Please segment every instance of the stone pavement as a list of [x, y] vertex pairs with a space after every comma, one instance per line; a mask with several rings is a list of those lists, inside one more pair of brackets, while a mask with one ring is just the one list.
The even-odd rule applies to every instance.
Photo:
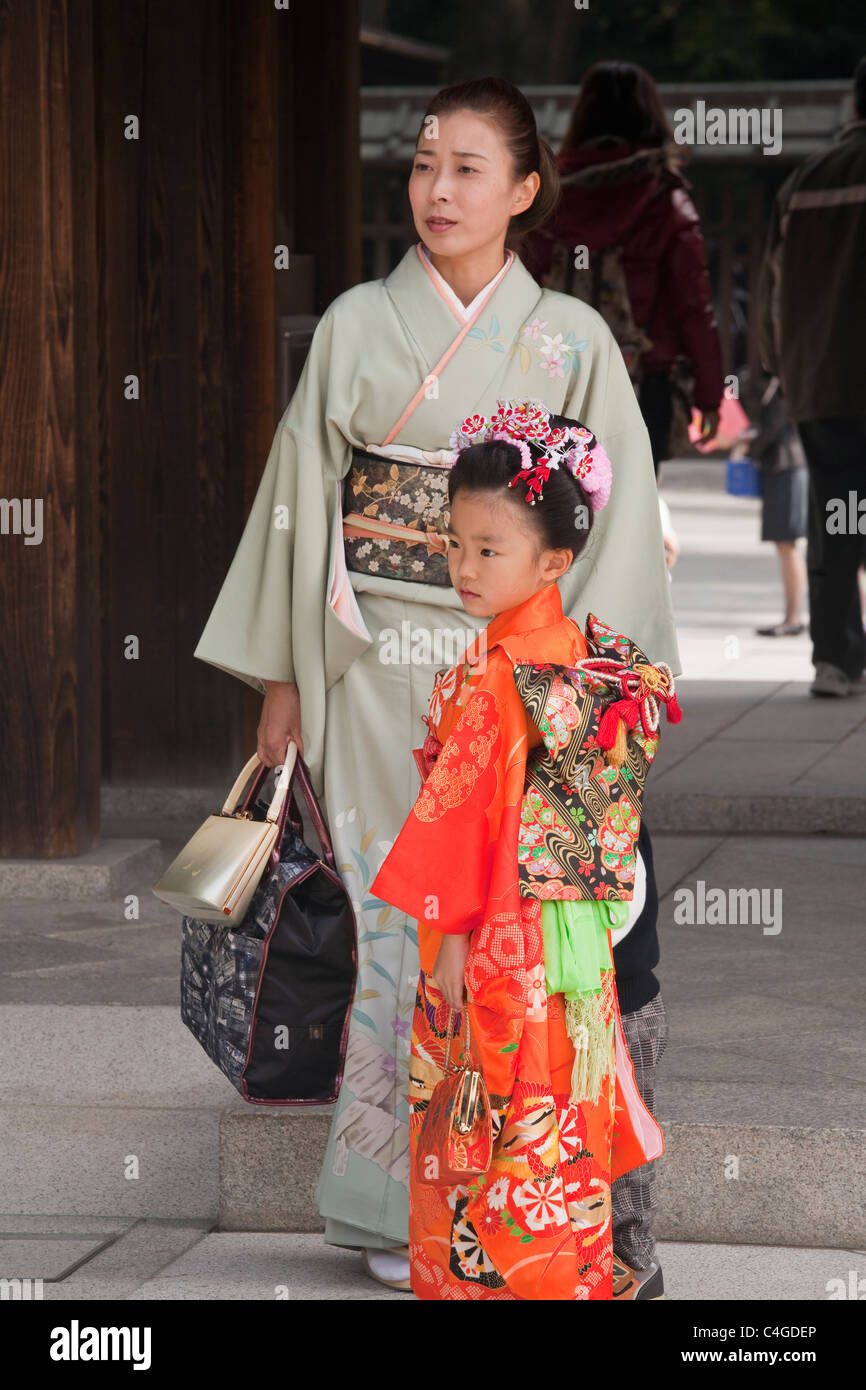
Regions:
[[[412, 1301], [411, 1293], [386, 1289], [364, 1274], [359, 1253], [326, 1246], [317, 1234], [206, 1232], [192, 1223], [145, 1221], [135, 1223], [80, 1221], [77, 1238], [68, 1233], [64, 1240], [40, 1240], [36, 1222], [30, 1218], [26, 1235], [0, 1237], [0, 1260], [5, 1268], [17, 1268], [20, 1277], [44, 1258], [42, 1296], [46, 1301], [157, 1300], [381, 1300]], [[666, 1299], [681, 1301], [821, 1301], [853, 1297], [853, 1290], [866, 1289], [866, 1251], [660, 1242], [657, 1249], [664, 1273]], [[93, 1252], [88, 1260], [83, 1253], [88, 1245]]]
[[809, 635], [774, 639], [755, 636], [754, 628], [781, 620], [784, 609], [780, 571], [774, 545], [760, 542], [760, 500], [726, 496], [722, 463], [670, 462], [662, 466], [662, 491], [670, 507], [683, 550], [673, 572], [672, 591], [683, 670], [677, 687], [685, 718], [662, 743], [645, 798], [647, 821], [652, 828], [694, 832], [712, 830], [804, 835], [820, 832], [866, 835], [866, 691], [844, 699], [816, 699], [807, 692], [813, 676]]
[[[758, 544], [757, 501], [725, 497], [718, 463], [665, 464], [662, 481], [683, 546], [672, 584], [685, 672], [678, 685], [685, 720], [666, 732], [645, 800], [660, 889], [661, 980], [671, 1037], [659, 1069], [657, 1112], [667, 1139], [659, 1170], [659, 1232], [671, 1298], [826, 1297], [829, 1279], [866, 1276], [864, 970], [866, 698], [821, 702], [808, 696], [810, 641], [754, 638], [752, 628], [782, 616], [774, 547]], [[168, 793], [181, 816], [166, 826], [161, 789], [104, 789], [104, 844], [81, 864], [0, 864], [0, 930], [6, 967], [0, 983], [0, 1276], [43, 1275], [47, 1297], [100, 1296], [101, 1280], [129, 1297], [271, 1297], [279, 1284], [293, 1297], [404, 1297], [367, 1285], [354, 1255], [323, 1248], [312, 1194], [330, 1119], [329, 1108], [265, 1113], [241, 1100], [180, 1023], [178, 1004], [178, 920], [148, 889], [225, 789]], [[727, 920], [701, 920], [700, 903], [721, 888]], [[128, 921], [123, 910], [129, 894], [139, 895], [140, 917]], [[688, 896], [698, 907], [697, 922], [681, 921]]]

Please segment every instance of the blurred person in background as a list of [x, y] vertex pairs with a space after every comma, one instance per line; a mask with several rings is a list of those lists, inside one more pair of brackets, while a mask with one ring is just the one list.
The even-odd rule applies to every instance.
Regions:
[[846, 696], [861, 691], [866, 652], [858, 579], [866, 528], [866, 368], [861, 340], [866, 314], [866, 57], [860, 59], [854, 74], [855, 119], [842, 129], [830, 149], [806, 158], [783, 184], [775, 198], [759, 288], [759, 329], [764, 369], [780, 378], [789, 417], [797, 423], [809, 469], [807, 564], [814, 681], [809, 690], [816, 696]]
[[[658, 90], [650, 74], [632, 62], [599, 62], [586, 72], [557, 161], [563, 192], [558, 208], [548, 221], [524, 239], [519, 253], [538, 283], [584, 297], [605, 316], [622, 348], [650, 437], [656, 476], [663, 460], [674, 456], [686, 443], [692, 403], [700, 411], [703, 441], [716, 434], [724, 382], [706, 250], [697, 212], [679, 169], [683, 151], [675, 144]], [[666, 543], [669, 565], [676, 559], [677, 547], [668, 516]], [[587, 268], [574, 266], [576, 249], [586, 247]]]
[[789, 419], [783, 402], [778, 378], [772, 377], [766, 386], [761, 399], [758, 429], [748, 431], [748, 454], [759, 463], [761, 471], [762, 519], [761, 540], [775, 542], [781, 568], [786, 612], [781, 622], [756, 629], [757, 634], [765, 637], [798, 636], [806, 630], [802, 612], [807, 585], [805, 561], [797, 546], [798, 539], [806, 535], [808, 510], [808, 474], [805, 456], [796, 426]]

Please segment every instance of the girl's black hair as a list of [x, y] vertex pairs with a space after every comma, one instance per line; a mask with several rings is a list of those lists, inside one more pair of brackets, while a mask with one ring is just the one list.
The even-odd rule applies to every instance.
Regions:
[[[526, 501], [526, 485], [521, 483], [509, 488], [510, 481], [522, 466], [521, 454], [515, 444], [498, 440], [491, 440], [472, 445], [460, 451], [448, 475], [448, 497], [451, 504], [458, 492], [495, 492], [514, 499], [523, 510], [528, 524], [535, 530], [540, 549], [571, 549], [574, 560], [586, 548], [593, 523], [593, 509], [588, 495], [579, 482], [563, 465], [552, 471], [543, 486], [543, 497], [532, 505]], [[558, 416], [550, 416], [553, 427], [572, 426], [579, 422]], [[533, 463], [542, 455], [533, 455]]]

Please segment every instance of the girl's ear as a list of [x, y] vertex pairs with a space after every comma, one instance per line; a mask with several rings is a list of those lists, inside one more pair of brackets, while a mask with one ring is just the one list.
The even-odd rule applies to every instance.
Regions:
[[563, 549], [549, 550], [545, 551], [542, 560], [542, 575], [552, 582], [566, 573], [571, 566], [574, 557], [572, 549], [564, 548]]

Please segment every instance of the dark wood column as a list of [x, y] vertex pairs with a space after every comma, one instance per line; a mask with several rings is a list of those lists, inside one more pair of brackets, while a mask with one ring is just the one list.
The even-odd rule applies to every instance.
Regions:
[[[274, 244], [286, 241], [292, 255], [314, 257], [318, 309], [360, 277], [359, 45], [357, 0], [279, 9], [263, 0], [6, 0], [0, 29], [0, 261], [6, 274], [0, 329], [0, 500], [0, 691], [0, 852], [7, 856], [71, 856], [97, 844], [100, 783], [176, 786], [220, 782], [250, 753], [261, 701], [248, 687], [192, 656], [237, 544], [281, 413], [277, 376], [277, 319], [284, 272], [274, 269]], [[25, 545], [20, 522], [27, 504], [42, 504], [44, 535], [39, 545]]]
[[[99, 623], [97, 417], [94, 107], [92, 93], [93, 8], [90, 0], [5, 0], [0, 28], [0, 208], [0, 264], [4, 267], [0, 333], [0, 498], [0, 673], [0, 852], [5, 857], [70, 856], [91, 848], [97, 839], [99, 819]], [[28, 504], [42, 515], [42, 541], [27, 545], [20, 529], [21, 507]]]
[[292, 174], [294, 251], [316, 253], [316, 309], [320, 314], [335, 297], [361, 279], [360, 48], [358, 38], [360, 22], [358, 0], [333, 0], [327, 4], [308, 3], [292, 8], [293, 119], [294, 129]]
[[229, 134], [243, 119], [234, 83], [234, 22], [240, 13], [263, 14], [266, 6], [162, 0], [99, 1], [97, 87], [100, 117], [100, 213], [104, 512], [104, 763], [107, 782], [178, 785], [211, 780], [233, 751], [239, 692], [215, 689], [209, 670], [192, 655], [225, 559], [229, 513], [243, 504], [236, 484], [238, 449], [232, 295], [234, 208]]

